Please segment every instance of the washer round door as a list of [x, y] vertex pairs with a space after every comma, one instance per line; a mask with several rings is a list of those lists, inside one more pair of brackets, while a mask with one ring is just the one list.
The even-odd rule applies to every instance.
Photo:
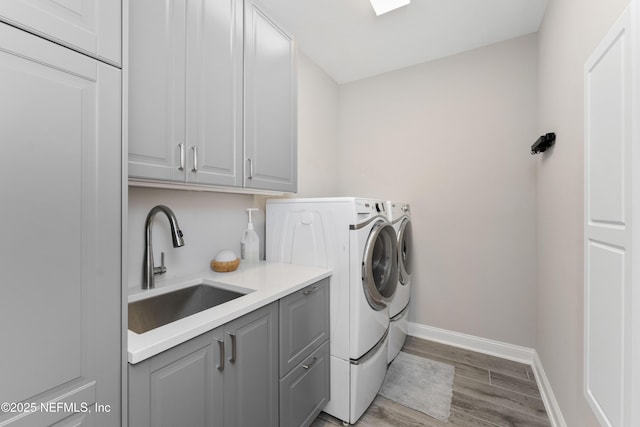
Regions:
[[398, 250], [399, 278], [401, 285], [406, 285], [410, 283], [412, 271], [412, 227], [410, 218], [405, 218], [401, 223], [398, 233]]
[[395, 293], [398, 281], [397, 238], [395, 230], [390, 224], [383, 221], [378, 221], [373, 225], [365, 246], [363, 262], [363, 287], [365, 296], [370, 306], [376, 310], [380, 310], [384, 309]]

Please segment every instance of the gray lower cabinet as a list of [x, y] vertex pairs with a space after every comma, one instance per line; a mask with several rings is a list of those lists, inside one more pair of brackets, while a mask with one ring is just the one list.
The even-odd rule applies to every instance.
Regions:
[[141, 363], [129, 366], [129, 426], [165, 427], [186, 426], [199, 427], [223, 425], [223, 372], [215, 367], [221, 363], [216, 350], [216, 339], [222, 338], [222, 328], [218, 328], [162, 353]]
[[309, 426], [329, 399], [329, 279], [323, 279], [275, 302], [245, 315], [211, 331], [135, 365], [129, 365], [129, 425], [135, 427], [173, 427], [178, 426], [201, 427], [246, 427]]
[[327, 278], [302, 289], [280, 300], [280, 375], [283, 376], [305, 359], [313, 351], [329, 338], [329, 279]]
[[326, 278], [280, 300], [280, 425], [284, 427], [305, 426], [310, 425], [328, 401], [330, 396], [329, 343], [330, 324], [329, 319], [329, 279]]
[[321, 346], [308, 356], [306, 360], [299, 364], [280, 381], [280, 425], [284, 427], [303, 426], [309, 426], [315, 419], [329, 399], [330, 380], [329, 375], [329, 342], [325, 341]]
[[274, 427], [278, 426], [278, 302], [252, 312], [225, 325], [225, 341], [228, 355], [225, 367], [225, 400], [224, 425], [237, 427], [270, 426]]
[[273, 303], [151, 358], [135, 365], [129, 365], [129, 425], [139, 427], [205, 426], [209, 427], [228, 426], [278, 426], [278, 303]]

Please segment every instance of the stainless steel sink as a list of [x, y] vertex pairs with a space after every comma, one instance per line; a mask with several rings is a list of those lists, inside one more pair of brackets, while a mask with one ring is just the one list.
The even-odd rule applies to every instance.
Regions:
[[204, 284], [200, 284], [130, 303], [128, 303], [128, 329], [140, 334], [183, 318], [238, 298], [246, 294]]

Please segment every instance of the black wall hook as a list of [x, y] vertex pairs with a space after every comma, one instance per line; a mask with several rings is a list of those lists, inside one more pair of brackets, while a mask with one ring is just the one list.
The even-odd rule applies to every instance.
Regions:
[[545, 135], [540, 136], [536, 142], [531, 146], [531, 154], [533, 155], [541, 152], [545, 152], [547, 149], [555, 144], [556, 135], [552, 132]]

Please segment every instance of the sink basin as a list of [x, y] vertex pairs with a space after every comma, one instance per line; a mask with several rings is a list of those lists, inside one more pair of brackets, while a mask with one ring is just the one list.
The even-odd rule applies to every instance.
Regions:
[[172, 322], [233, 300], [246, 294], [203, 284], [199, 284], [153, 297], [129, 303], [128, 308], [128, 329], [139, 334], [143, 333]]

